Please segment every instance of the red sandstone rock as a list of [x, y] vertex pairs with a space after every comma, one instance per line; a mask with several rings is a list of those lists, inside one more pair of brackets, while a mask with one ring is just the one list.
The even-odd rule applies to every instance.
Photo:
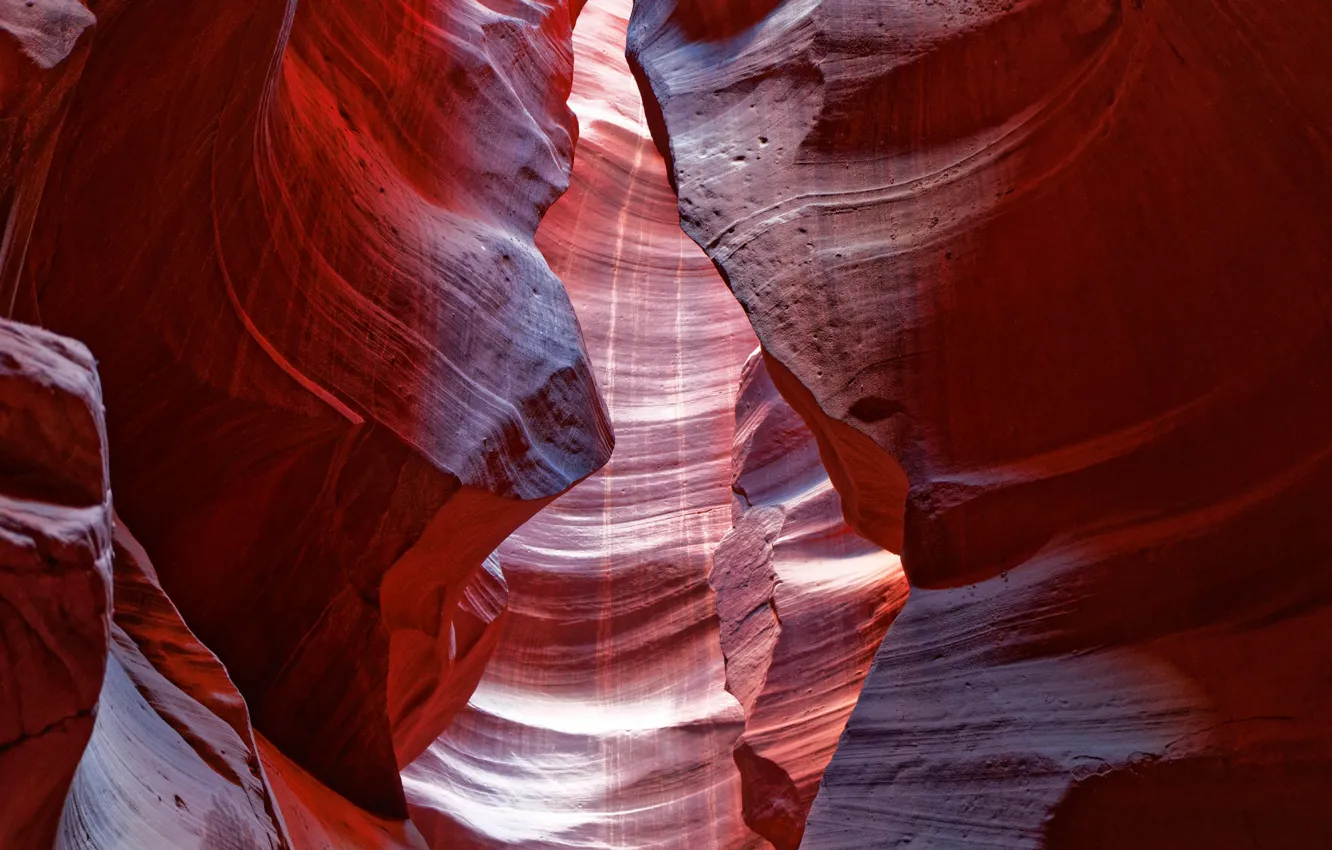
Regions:
[[774, 390], [757, 358], [743, 315], [704, 256], [680, 233], [674, 201], [621, 52], [629, 3], [588, 5], [575, 31], [576, 77], [571, 102], [583, 125], [570, 190], [550, 211], [536, 240], [571, 292], [616, 425], [617, 449], [608, 466], [543, 511], [500, 547], [499, 555], [513, 592], [505, 635], [469, 706], [431, 749], [403, 774], [415, 821], [433, 847], [763, 847], [792, 847], [872, 655], [906, 588], [895, 558], [849, 533], [809, 432]]
[[434, 848], [544, 847], [759, 846], [741, 818], [741, 787], [731, 751], [743, 727], [743, 712], [728, 692], [708, 571], [709, 554], [730, 526], [730, 450], [740, 369], [754, 343], [747, 322], [704, 255], [681, 232], [662, 163], [651, 144], [621, 52], [629, 3], [589, 3], [581, 13], [576, 32], [576, 83], [570, 102], [582, 123], [571, 186], [543, 222], [537, 241], [572, 297], [616, 429], [616, 448], [610, 464], [528, 522], [497, 552], [512, 595], [505, 635], [469, 705], [440, 739], [403, 774], [414, 821]]
[[159, 585], [152, 564], [136, 540], [118, 523], [114, 535], [115, 610], [108, 667], [98, 703], [96, 725], [65, 804], [57, 848], [61, 850], [109, 850], [113, 848], [169, 848], [185, 850], [231, 847], [264, 850], [291, 847], [262, 769], [244, 702], [216, 657], [197, 641]]
[[342, 798], [286, 757], [262, 736], [256, 736], [264, 771], [287, 826], [293, 850], [426, 850], [426, 846], [411, 821], [377, 818]]
[[574, 125], [564, 103], [570, 80], [569, 11], [561, 2], [431, 2], [218, 4], [109, 0], [97, 5], [98, 24], [52, 158], [20, 284], [19, 314], [82, 340], [96, 353], [106, 393], [117, 507], [151, 555], [164, 587], [194, 633], [224, 663], [267, 739], [338, 793], [386, 817], [405, 815], [396, 771], [436, 737], [475, 679], [487, 644], [458, 657], [454, 627], [471, 616], [459, 607], [482, 561], [511, 530], [606, 459], [610, 437], [568, 298], [530, 241], [539, 218], [565, 184]]
[[[0, 527], [0, 591], [0, 619], [7, 662], [0, 691], [13, 713], [1, 728], [10, 732], [0, 749], [0, 835], [6, 848], [217, 848], [221, 847], [368, 850], [414, 846], [409, 825], [378, 822], [274, 753], [264, 755], [284, 771], [278, 782], [289, 816], [299, 824], [295, 843], [289, 842], [253, 741], [245, 704], [216, 658], [198, 642], [162, 591], [147, 555], [121, 524], [115, 531], [115, 611], [107, 660], [111, 530], [99, 388], [92, 359], [79, 344], [24, 325], [0, 322]], [[446, 632], [452, 648], [450, 689], [470, 694], [502, 620], [506, 590], [493, 558], [462, 590]]]
[[[1304, 847], [1332, 844], [1328, 555], [1332, 413], [1326, 282], [1332, 269], [1332, 72], [1323, 57], [1332, 13], [1311, 2], [844, 0], [639, 0], [633, 58], [652, 95], [642, 116], [618, 58], [626, 4], [508, 0], [225, 6], [120, 0], [84, 6], [46, 0], [0, 9], [0, 309], [84, 338], [103, 360], [117, 497], [194, 631], [220, 655], [275, 744], [256, 743], [227, 672], [186, 626], [123, 531], [106, 681], [110, 510], [98, 383], [86, 350], [38, 330], [0, 325], [0, 619], [6, 650], [0, 685], [0, 844], [49, 848], [63, 800], [62, 846], [282, 846], [285, 819], [294, 848], [419, 848], [394, 770], [402, 764], [425, 836], [443, 846], [793, 846], [873, 645], [904, 596], [893, 558], [852, 536], [837, 514], [885, 548], [901, 550], [917, 591], [887, 639], [817, 801], [803, 847]], [[513, 590], [487, 556], [508, 532], [603, 461], [610, 443], [572, 309], [530, 240], [563, 183], [571, 146], [569, 21], [581, 12], [579, 109], [588, 127], [573, 191], [542, 230], [541, 243], [575, 293], [623, 439], [617, 459], [502, 546]], [[686, 225], [738, 295], [768, 354], [740, 372], [753, 338], [701, 254], [683, 243], [648, 124], [662, 150]], [[495, 661], [455, 728], [434, 739], [464, 702], [497, 644]]]
[[[403, 642], [414, 640], [423, 644], [420, 649], [407, 656], [415, 663], [405, 663], [394, 669], [390, 684], [391, 691], [432, 700], [420, 714], [423, 720], [413, 727], [415, 734], [424, 736], [436, 727], [437, 723], [426, 723], [423, 718], [454, 717], [474, 691], [499, 640], [507, 618], [508, 586], [497, 557], [492, 553], [464, 584], [449, 591], [453, 597], [446, 600], [443, 610], [450, 613], [440, 626], [438, 638], [426, 645], [428, 637], [420, 633], [410, 633]], [[439, 666], [445, 667], [447, 679], [439, 681]], [[413, 748], [422, 750], [432, 742], [433, 738]], [[404, 596], [411, 592], [410, 585], [403, 589]], [[415, 648], [408, 642], [407, 652]], [[445, 664], [436, 661], [437, 655]]]
[[40, 2], [8, 2], [0, 7], [0, 112], [0, 316], [12, 316], [18, 294], [18, 280], [26, 253], [31, 227], [39, 205], [51, 159], [72, 90], [87, 55], [88, 39], [79, 37], [94, 21], [92, 13], [78, 0], [44, 0]]
[[671, 154], [684, 225], [722, 269], [772, 359], [774, 380], [815, 430], [852, 525], [891, 547], [902, 527], [904, 567], [918, 589], [888, 636], [811, 815], [805, 849], [914, 845], [933, 847], [1300, 847], [1326, 844], [1332, 821], [1312, 800], [1332, 791], [1326, 640], [1332, 591], [1326, 518], [1332, 508], [1332, 371], [1326, 282], [1332, 275], [1332, 74], [1322, 46], [1332, 34], [1332, 9], [1315, 3], [1080, 0], [997, 3], [791, 0], [710, 21], [695, 3], [639, 0], [630, 48], [659, 106], [658, 138]]
[[741, 774], [745, 822], [780, 850], [796, 850], [821, 777], [856, 701], [871, 660], [891, 621], [906, 601], [907, 586], [898, 558], [857, 536], [844, 524], [840, 502], [820, 461], [815, 438], [777, 391], [758, 351], [746, 363], [737, 404], [737, 429], [732, 460], [735, 526], [717, 546], [710, 575], [721, 621], [721, 645], [726, 657], [727, 686], [746, 709], [746, 728], [734, 751]]
[[[97, 38], [78, 40], [92, 15], [76, 4], [5, 12], [4, 99], [6, 238], [0, 259], [5, 309], [85, 338], [103, 358], [119, 503], [160, 567], [123, 527], [117, 532], [116, 614], [97, 722], [65, 806], [57, 847], [419, 847], [402, 814], [394, 767], [419, 754], [468, 698], [506, 624], [507, 585], [490, 551], [509, 530], [602, 461], [610, 443], [571, 309], [530, 240], [541, 214], [562, 188], [573, 130], [563, 103], [569, 83], [568, 23], [584, 4], [443, 2], [368, 8], [347, 4], [208, 9], [114, 0], [97, 4]], [[466, 821], [483, 806], [433, 806], [442, 787], [425, 758], [423, 819], [434, 841], [601, 837], [634, 846], [679, 840], [682, 820], [700, 840], [736, 847], [793, 841], [874, 643], [895, 606], [890, 557], [851, 541], [804, 432], [753, 366], [738, 451], [728, 462], [741, 364], [753, 338], [707, 261], [685, 241], [619, 52], [628, 5], [584, 17], [595, 59], [581, 106], [596, 129], [581, 192], [543, 238], [579, 290], [633, 440], [615, 469], [511, 544], [528, 612], [469, 717], [533, 726], [517, 745], [484, 754], [505, 761], [487, 791], [531, 795], [528, 822]], [[552, 806], [546, 787], [523, 773], [523, 750], [573, 752], [594, 743], [606, 752], [575, 770], [584, 787]], [[605, 582], [591, 644], [585, 610], [576, 608], [567, 646], [525, 659], [521, 642]], [[587, 575], [555, 576], [541, 549], [598, 513], [607, 535], [566, 551]], [[732, 626], [757, 606], [771, 619], [755, 653], [744, 655]], [[528, 688], [519, 719], [487, 710], [497, 680]], [[21, 816], [49, 833], [64, 785]], [[584, 257], [589, 220], [617, 234], [612, 251]], [[727, 535], [733, 482], [755, 493]], [[647, 732], [652, 752], [636, 779], [615, 765], [640, 753]], [[615, 685], [565, 679], [588, 661]], [[62, 486], [50, 471], [15, 467], [36, 487]], [[242, 691], [274, 744], [256, 742]], [[53, 431], [53, 454], [79, 442]], [[74, 616], [60, 628], [96, 628]]]
[[100, 386], [91, 356], [82, 345], [35, 328], [0, 320], [0, 845], [9, 850], [48, 850], [52, 847], [64, 799], [93, 727], [93, 714], [106, 663], [111, 602], [111, 516]]

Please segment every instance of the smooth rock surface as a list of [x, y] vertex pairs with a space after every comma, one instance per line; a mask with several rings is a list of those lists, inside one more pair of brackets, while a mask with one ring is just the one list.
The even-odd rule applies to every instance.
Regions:
[[0, 316], [9, 317], [14, 313], [19, 293], [18, 283], [34, 221], [70, 95], [81, 74], [90, 39], [81, 36], [95, 22], [92, 12], [79, 0], [44, 0], [40, 3], [11, 0], [0, 5]]
[[107, 659], [112, 597], [112, 520], [101, 393], [94, 361], [83, 345], [37, 328], [0, 320], [0, 845], [8, 850], [51, 850], [65, 797], [94, 726], [94, 713]]
[[291, 846], [262, 769], [245, 705], [218, 659], [196, 640], [160, 587], [150, 559], [122, 523], [117, 523], [114, 541], [115, 610], [107, 670], [98, 703], [96, 723], [64, 807], [56, 850], [142, 850], [161, 847], [177, 850], [288, 850]]
[[265, 775], [285, 821], [293, 850], [426, 850], [426, 845], [410, 821], [379, 818], [357, 807], [331, 790], [285, 756], [261, 735], [257, 735], [256, 740]]
[[222, 660], [265, 737], [333, 790], [386, 818], [406, 816], [397, 771], [438, 735], [478, 674], [479, 654], [459, 662], [451, 636], [465, 589], [498, 543], [550, 499], [602, 464], [610, 451], [609, 431], [568, 298], [531, 242], [540, 216], [565, 185], [574, 127], [565, 103], [570, 81], [570, 12], [564, 2], [454, 0], [216, 5], [165, 0], [109, 0], [96, 5], [98, 24], [54, 151], [18, 289], [19, 315], [81, 339], [97, 354], [106, 394], [117, 508], [151, 555], [165, 589], [197, 637]]
[[630, 41], [641, 78], [657, 103], [656, 135], [672, 160], [683, 224], [722, 269], [772, 359], [773, 379], [815, 431], [852, 525], [890, 548], [901, 537], [904, 567], [917, 589], [888, 635], [812, 812], [803, 848], [892, 847], [1296, 847], [1326, 844], [1332, 819], [1307, 801], [1332, 792], [1327, 703], [1332, 681], [1324, 635], [1332, 622], [1332, 544], [1323, 529], [1332, 504], [1332, 354], [1327, 323], [1332, 256], [1332, 72], [1322, 46], [1332, 34], [1332, 10], [1323, 3], [1179, 0], [1028, 0], [1018, 2], [793, 0], [712, 6], [680, 0], [638, 0]]

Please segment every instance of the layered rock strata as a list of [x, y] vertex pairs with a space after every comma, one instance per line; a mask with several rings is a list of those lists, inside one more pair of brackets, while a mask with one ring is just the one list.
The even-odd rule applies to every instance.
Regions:
[[524, 525], [497, 553], [511, 588], [509, 623], [481, 684], [449, 730], [404, 775], [415, 821], [432, 847], [794, 847], [815, 789], [883, 632], [906, 591], [896, 558], [849, 532], [811, 436], [768, 381], [743, 314], [706, 258], [681, 232], [663, 161], [655, 149], [622, 51], [629, 3], [588, 4], [575, 31], [576, 73], [571, 103], [582, 125], [570, 191], [550, 210], [536, 240], [571, 293], [616, 426], [617, 446], [609, 465]]
[[[147, 553], [111, 513], [100, 389], [93, 360], [82, 345], [30, 326], [0, 321], [0, 574], [0, 626], [6, 639], [0, 686], [8, 731], [0, 748], [0, 836], [5, 847], [68, 850], [262, 848], [304, 850], [384, 850], [425, 846], [410, 824], [376, 819], [325, 787], [273, 749], [256, 747], [245, 703], [216, 657], [195, 638], [161, 588]], [[502, 624], [507, 591], [493, 556], [462, 589], [453, 620], [445, 624], [454, 663], [449, 687], [469, 694]]]
[[641, 80], [657, 105], [655, 133], [672, 161], [683, 224], [722, 269], [770, 356], [774, 380], [815, 431], [852, 525], [890, 547], [901, 536], [905, 570], [918, 589], [888, 635], [815, 805], [803, 847], [1047, 847], [1306, 846], [1324, 841], [1332, 824], [1312, 800], [1332, 790], [1326, 651], [1332, 584], [1324, 519], [1332, 505], [1329, 301], [1332, 195], [1332, 75], [1319, 46], [1332, 34], [1332, 12], [1317, 3], [1069, 0], [998, 3], [794, 0], [712, 5], [673, 0], [638, 0], [630, 42]]
[[333, 790], [386, 818], [406, 816], [396, 771], [434, 739], [479, 673], [481, 654], [458, 655], [455, 627], [481, 562], [511, 530], [606, 459], [611, 439], [568, 298], [530, 241], [540, 216], [565, 184], [574, 128], [565, 103], [570, 77], [570, 12], [563, 3], [458, 1], [241, 5], [109, 0], [96, 5], [97, 24], [54, 148], [20, 155], [51, 162], [14, 300], [19, 315], [83, 340], [100, 358], [118, 509], [150, 555], [165, 589], [199, 639], [223, 661], [265, 737]]
[[755, 343], [742, 314], [703, 255], [680, 231], [662, 161], [651, 144], [622, 54], [628, 2], [587, 4], [575, 28], [576, 82], [570, 102], [582, 125], [570, 189], [550, 210], [536, 241], [571, 294], [616, 430], [616, 450], [607, 466], [527, 523], [497, 552], [511, 592], [507, 631], [468, 707], [403, 777], [415, 822], [433, 848], [574, 847], [757, 846], [742, 819], [740, 778], [730, 752], [743, 729], [744, 712], [728, 692], [708, 571], [709, 555], [730, 526], [730, 449], [740, 368]]

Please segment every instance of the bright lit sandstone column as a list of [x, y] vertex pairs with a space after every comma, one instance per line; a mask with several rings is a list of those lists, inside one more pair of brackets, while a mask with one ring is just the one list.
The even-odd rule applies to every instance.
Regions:
[[663, 161], [652, 144], [622, 49], [630, 2], [591, 3], [580, 16], [575, 33], [575, 82], [571, 102], [581, 126], [570, 189], [544, 219], [537, 241], [574, 302], [616, 433], [616, 449], [607, 467], [538, 515], [502, 546], [498, 554], [511, 591], [508, 632], [471, 703], [445, 736], [404, 775], [416, 823], [435, 847], [568, 846], [735, 848], [759, 845], [741, 819], [740, 777], [730, 753], [744, 726], [742, 708], [728, 692], [713, 597], [707, 578], [709, 555], [731, 526], [730, 452], [740, 371], [755, 342], [744, 316], [704, 254], [682, 233]]

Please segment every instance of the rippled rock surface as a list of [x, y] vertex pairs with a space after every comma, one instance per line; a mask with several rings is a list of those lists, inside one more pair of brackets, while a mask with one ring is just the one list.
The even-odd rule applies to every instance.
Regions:
[[8, 0], [0, 9], [0, 842], [24, 850], [396, 850], [438, 848], [1133, 848], [1331, 846], [1332, 606], [1332, 300], [1332, 8], [1311, 0], [293, 0], [251, 5], [190, 0]]
[[607, 466], [527, 523], [497, 553], [511, 592], [506, 633], [470, 703], [440, 740], [403, 774], [414, 820], [432, 847], [661, 847], [698, 842], [727, 847], [759, 846], [741, 818], [741, 783], [731, 751], [744, 726], [744, 712], [728, 691], [708, 568], [710, 554], [731, 525], [730, 453], [740, 369], [754, 344], [752, 331], [707, 259], [681, 232], [662, 160], [651, 143], [622, 51], [629, 3], [592, 3], [582, 10], [575, 33], [576, 81], [571, 101], [581, 126], [570, 190], [550, 209], [536, 240], [570, 293], [616, 430], [616, 450]]
[[948, 847], [1291, 847], [1326, 840], [1332, 823], [1311, 800], [1332, 790], [1326, 641], [1332, 580], [1322, 519], [1332, 507], [1327, 279], [1332, 269], [1331, 73], [1319, 46], [1332, 32], [1332, 13], [1317, 3], [1072, 0], [937, 3], [794, 0], [725, 4], [640, 0], [629, 40], [640, 78], [656, 103], [655, 135], [671, 159], [684, 227], [718, 264], [757, 329], [777, 385], [816, 432], [851, 525], [891, 549], [901, 539], [904, 567], [917, 589], [888, 635], [811, 814], [806, 849], [912, 845]]
[[564, 3], [431, 0], [426, 2], [218, 4], [109, 0], [96, 4], [97, 23], [70, 57], [81, 62], [58, 136], [48, 133], [51, 149], [20, 156], [50, 161], [13, 301], [19, 316], [82, 340], [97, 356], [105, 394], [117, 509], [151, 557], [164, 589], [198, 638], [222, 661], [265, 737], [333, 790], [386, 818], [406, 816], [397, 771], [439, 734], [479, 674], [480, 655], [462, 659], [453, 640], [466, 589], [493, 548], [542, 505], [599, 466], [609, 454], [610, 435], [568, 298], [531, 242], [538, 220], [565, 185], [575, 124], [565, 105], [571, 72], [570, 11]]
[[56, 850], [111, 850], [115, 848], [175, 848], [187, 850], [239, 847], [257, 850], [286, 850], [291, 846], [262, 768], [244, 701], [214, 655], [195, 638], [161, 588], [150, 559], [123, 524], [117, 523], [113, 544], [115, 609], [106, 673], [97, 705], [96, 723], [64, 807]]
[[681, 232], [664, 164], [650, 137], [632, 77], [622, 55], [629, 3], [589, 3], [575, 31], [576, 75], [571, 103], [582, 124], [571, 187], [543, 222], [536, 241], [571, 293], [617, 434], [611, 463], [526, 524], [497, 552], [512, 595], [505, 634], [469, 706], [404, 776], [414, 820], [433, 847], [742, 847], [794, 846], [822, 771], [853, 703], [873, 651], [906, 592], [896, 559], [847, 530], [811, 435], [767, 381], [744, 315], [705, 256]]
[[734, 758], [742, 776], [744, 822], [780, 850], [796, 850], [823, 773], [859, 695], [868, 668], [889, 624], [906, 602], [907, 586], [898, 558], [853, 533], [843, 520], [841, 502], [820, 462], [817, 441], [794, 410], [778, 393], [760, 350], [753, 353], [742, 371], [732, 458], [733, 526], [714, 552], [709, 580], [716, 594], [728, 689], [746, 709], [746, 730], [735, 746]]

